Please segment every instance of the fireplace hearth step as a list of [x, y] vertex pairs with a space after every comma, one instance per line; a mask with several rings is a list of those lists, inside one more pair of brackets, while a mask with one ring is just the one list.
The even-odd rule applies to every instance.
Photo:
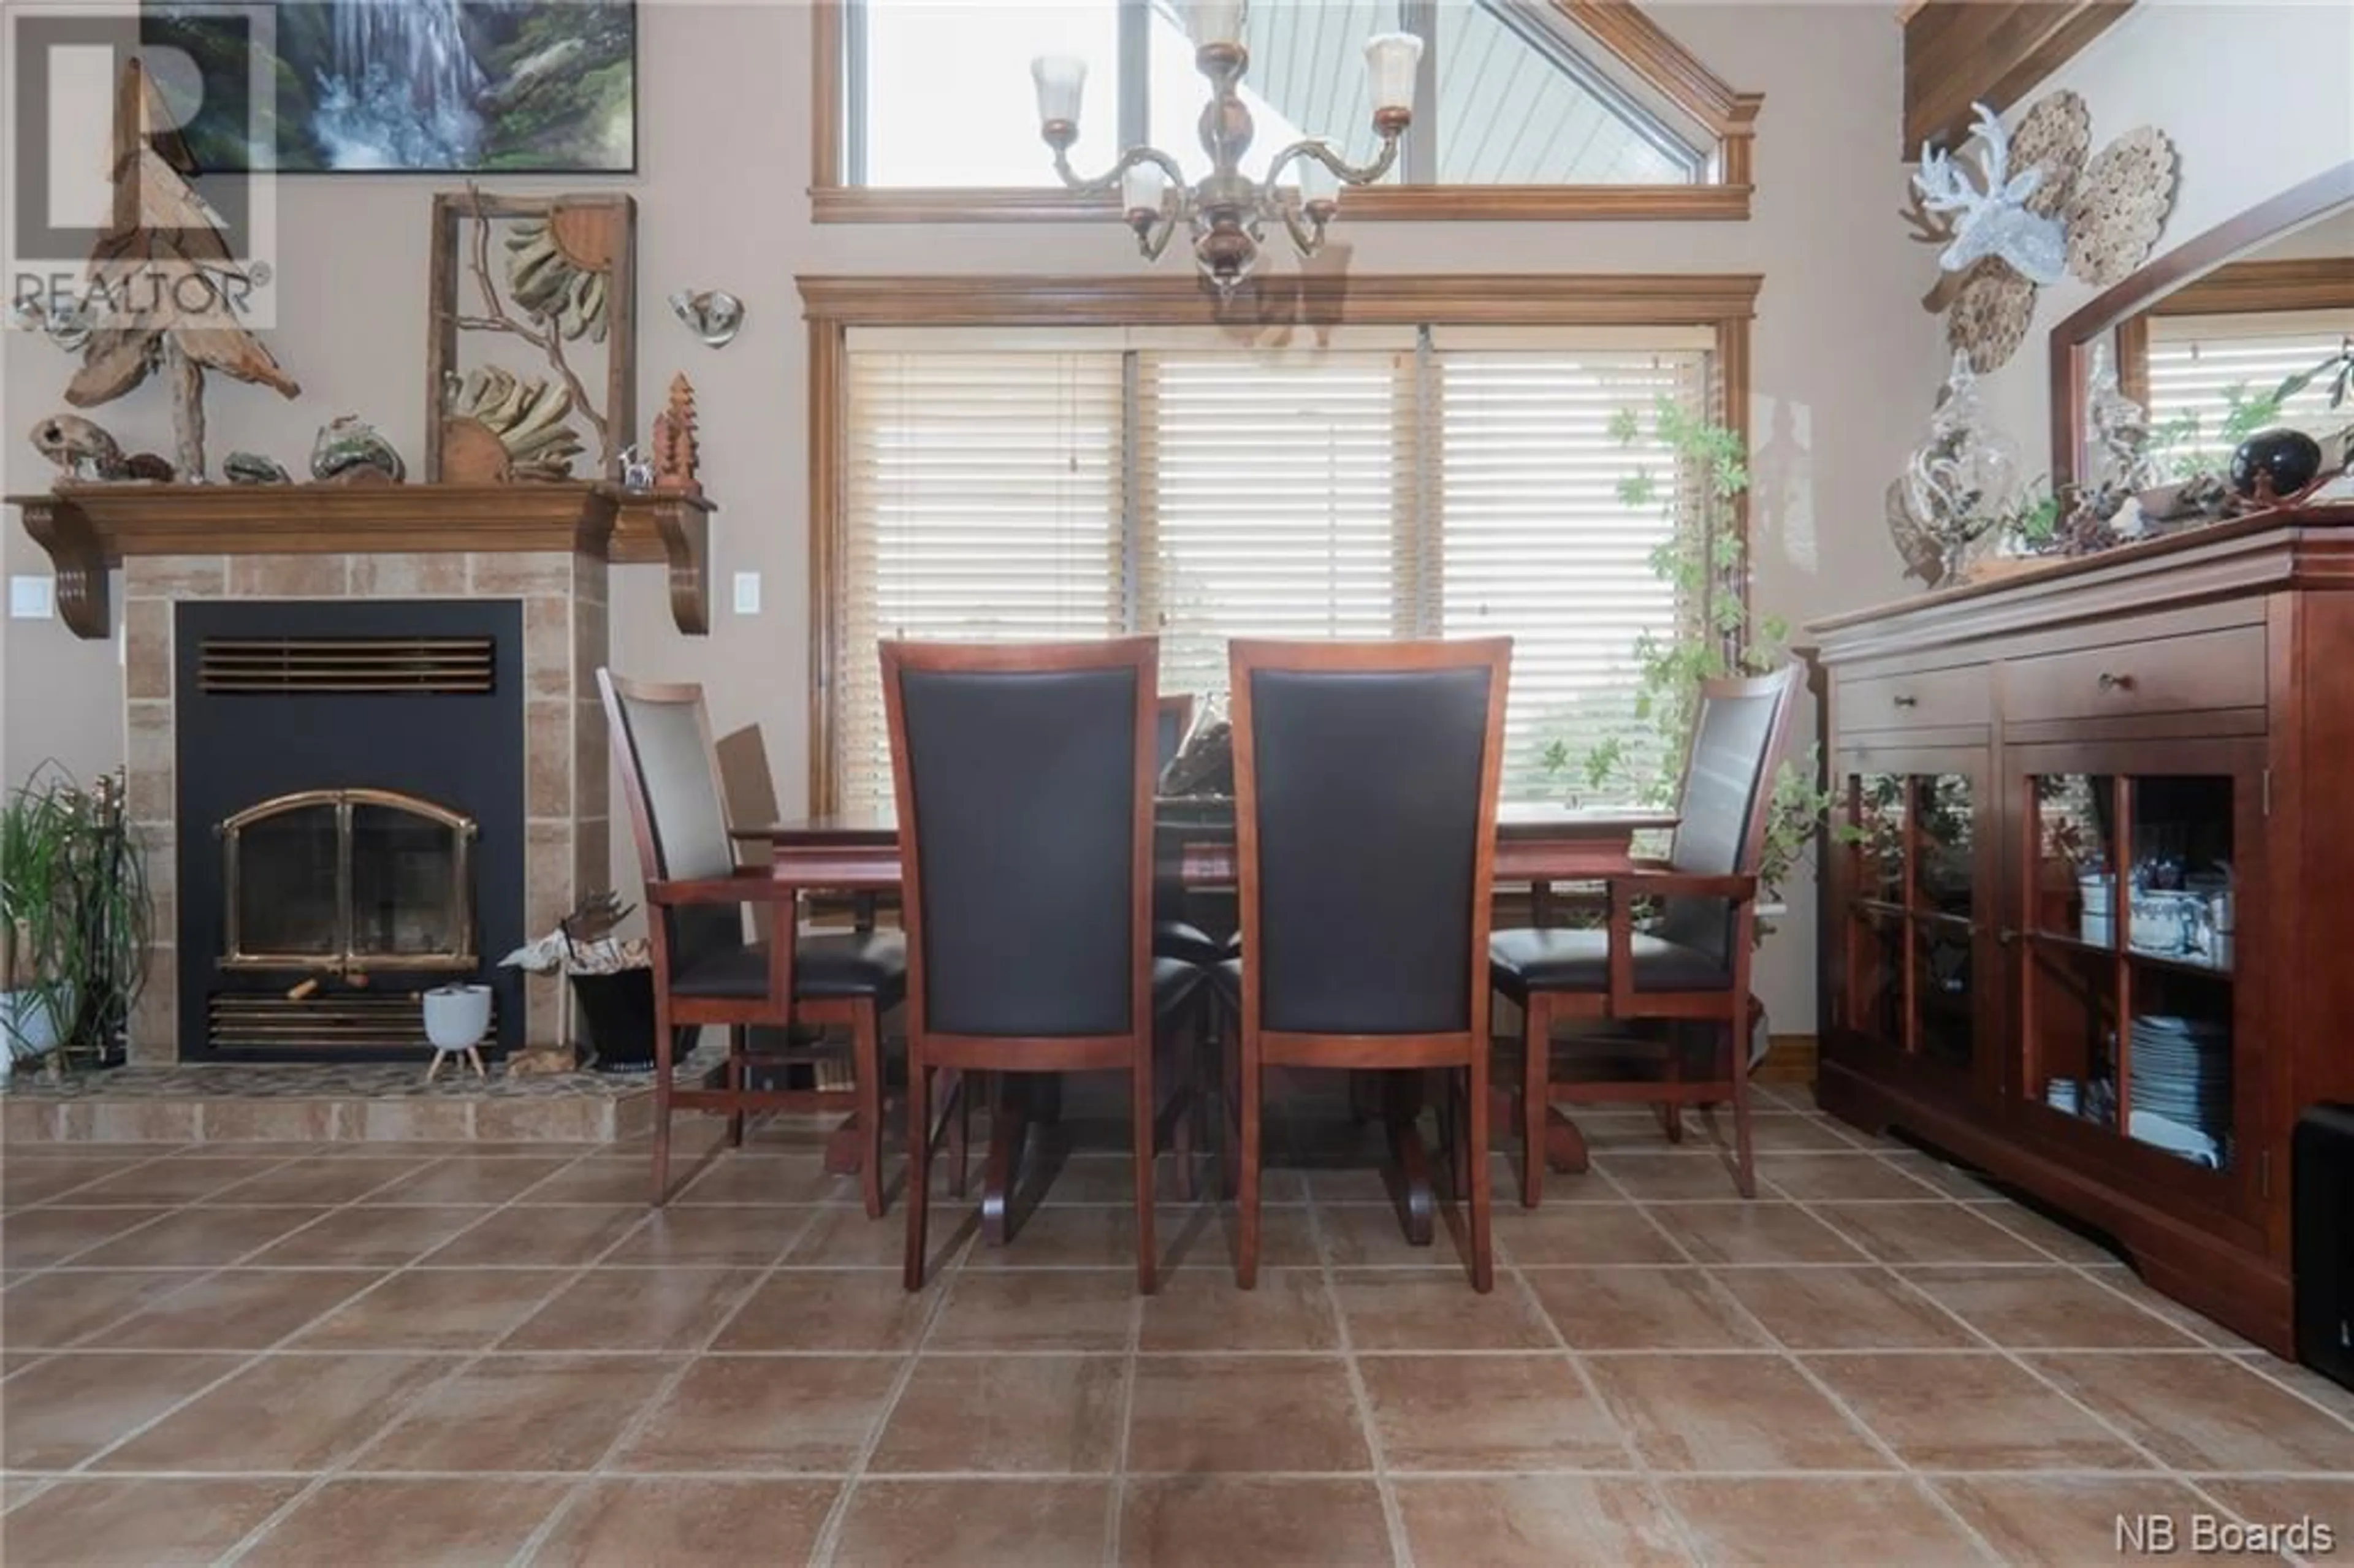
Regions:
[[213, 1051], [281, 1051], [310, 1055], [340, 1050], [368, 1051], [411, 1048], [430, 1050], [417, 993], [392, 995], [349, 995], [296, 1000], [272, 994], [216, 994], [209, 1001], [207, 1041]]

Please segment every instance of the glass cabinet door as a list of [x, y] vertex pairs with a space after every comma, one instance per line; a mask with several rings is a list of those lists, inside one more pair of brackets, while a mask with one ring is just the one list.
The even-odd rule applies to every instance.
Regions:
[[1850, 756], [1840, 780], [1840, 833], [1832, 853], [1844, 855], [1843, 951], [1845, 982], [1835, 1000], [1848, 1030], [1877, 1046], [1967, 1076], [1979, 1057], [1975, 1002], [1984, 902], [1988, 896], [1981, 863], [1982, 753], [1926, 751]]
[[2022, 748], [2031, 759], [2021, 779], [2025, 832], [2020, 990], [2022, 1069], [2017, 1091], [2074, 1122], [2098, 1128], [2187, 1166], [2227, 1172], [2239, 1168], [2240, 1105], [2235, 1049], [2246, 1026], [2236, 895], [2260, 847], [2261, 761], [2245, 742], [2168, 744], [2164, 753], [2180, 772], [2108, 771], [2090, 748]]

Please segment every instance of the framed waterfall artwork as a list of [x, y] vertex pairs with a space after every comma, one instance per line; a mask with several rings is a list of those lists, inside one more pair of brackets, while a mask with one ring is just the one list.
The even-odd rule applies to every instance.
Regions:
[[[143, 0], [140, 34], [152, 75], [168, 99], [200, 91], [207, 111], [183, 122], [190, 153], [207, 171], [302, 173], [373, 172], [505, 175], [633, 173], [636, 163], [636, 18], [634, 0], [268, 0], [242, 5]], [[270, 103], [253, 104], [254, 82], [274, 81]], [[273, 69], [256, 70], [257, 49]]]

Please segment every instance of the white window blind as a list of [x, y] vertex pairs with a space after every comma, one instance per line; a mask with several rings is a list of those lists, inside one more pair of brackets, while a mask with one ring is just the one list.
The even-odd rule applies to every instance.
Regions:
[[833, 592], [833, 801], [848, 811], [888, 806], [890, 784], [875, 644], [882, 637], [1042, 641], [1150, 631], [1162, 639], [1161, 689], [1224, 695], [1230, 638], [1370, 639], [1508, 634], [1515, 638], [1504, 789], [1508, 799], [1558, 797], [1575, 784], [1543, 768], [1545, 747], [1633, 736], [1634, 643], [1644, 631], [1671, 637], [1691, 615], [1649, 564], [1672, 525], [1659, 505], [1630, 510], [1617, 499], [1617, 481], [1639, 465], [1676, 493], [1672, 455], [1645, 443], [1625, 448], [1608, 431], [1620, 409], [1649, 415], [1660, 396], [1699, 410], [1708, 397], [1707, 334], [1648, 328], [1557, 339], [1522, 332], [1337, 335], [1334, 347], [1273, 352], [1184, 334], [1029, 329], [990, 333], [853, 331], [847, 342], [844, 507]]
[[[2212, 468], [2227, 461], [2234, 442], [2223, 436], [2233, 388], [2244, 398], [2268, 397], [2289, 376], [2310, 369], [2336, 352], [2354, 331], [2354, 311], [2151, 318], [2147, 348], [2148, 411], [2154, 430], [2180, 432], [2166, 450], [2179, 469]], [[2354, 423], [2354, 405], [2327, 408], [2329, 376], [2321, 376], [2285, 403], [2279, 421], [2321, 439]]]

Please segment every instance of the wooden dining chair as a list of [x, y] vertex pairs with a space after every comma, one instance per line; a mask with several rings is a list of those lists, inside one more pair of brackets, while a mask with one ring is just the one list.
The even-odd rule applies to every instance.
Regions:
[[1139, 1289], [1154, 1289], [1153, 1162], [1157, 1150], [1156, 1019], [1178, 1016], [1204, 975], [1199, 968], [1151, 953], [1157, 641], [1137, 638], [1068, 644], [976, 645], [885, 641], [880, 653], [901, 840], [909, 970], [907, 1014], [910, 1152], [904, 1283], [920, 1289], [927, 1259], [931, 1074], [941, 1069], [1008, 1075], [1122, 1069], [1131, 1077]]
[[1238, 1158], [1238, 1284], [1254, 1287], [1258, 1267], [1264, 1076], [1273, 1067], [1461, 1072], [1466, 1081], [1446, 1130], [1467, 1173], [1470, 1280], [1478, 1291], [1492, 1288], [1488, 1144], [1489, 923], [1510, 639], [1376, 643], [1235, 641], [1230, 645], [1242, 952], [1221, 971], [1240, 1014], [1229, 1114]]
[[[864, 1205], [871, 1218], [884, 1208], [880, 1167], [883, 1097], [880, 1019], [906, 991], [907, 947], [897, 931], [800, 931], [794, 891], [776, 885], [765, 867], [738, 867], [727, 825], [718, 759], [700, 685], [628, 681], [600, 668], [597, 673], [644, 882], [655, 996], [653, 1203], [660, 1207], [668, 1198], [671, 1118], [679, 1109], [726, 1113], [730, 1144], [740, 1146], [748, 1112], [854, 1108], [858, 1118]], [[751, 1027], [779, 1026], [775, 1037], [790, 1040], [789, 1024], [844, 1025], [850, 1031], [854, 1083], [852, 1090], [754, 1090], [748, 1080], [754, 1066], [788, 1065], [821, 1059], [822, 1053], [798, 1046], [754, 1057]], [[678, 1046], [704, 1026], [725, 1026], [729, 1043], [724, 1087], [673, 1084]], [[774, 906], [776, 933], [799, 933], [792, 940], [749, 941], [744, 925], [748, 906]]]
[[[1523, 1146], [1522, 1203], [1533, 1208], [1541, 1201], [1545, 1123], [1554, 1103], [1649, 1103], [1657, 1107], [1671, 1139], [1681, 1136], [1681, 1107], [1730, 1101], [1734, 1107], [1735, 1184], [1744, 1198], [1755, 1196], [1749, 1082], [1750, 980], [1759, 861], [1771, 812], [1774, 784], [1792, 721], [1801, 669], [1795, 662], [1769, 674], [1707, 682], [1702, 690], [1680, 795], [1679, 817], [1668, 855], [1606, 879], [1606, 921], [1601, 928], [1517, 928], [1496, 933], [1491, 944], [1493, 983], [1523, 1011], [1522, 1080], [1519, 1106]], [[1553, 1023], [1567, 1019], [1659, 1022], [1666, 1029], [1659, 1047], [1637, 1053], [1656, 1075], [1557, 1081], [1551, 1076]], [[1695, 1026], [1715, 1035], [1714, 1070], [1698, 1080], [1686, 1076], [1687, 1034]], [[1636, 905], [1655, 902], [1656, 916], [1638, 929]], [[1604, 1048], [1621, 1055], [1635, 1043], [1614, 1039]]]

